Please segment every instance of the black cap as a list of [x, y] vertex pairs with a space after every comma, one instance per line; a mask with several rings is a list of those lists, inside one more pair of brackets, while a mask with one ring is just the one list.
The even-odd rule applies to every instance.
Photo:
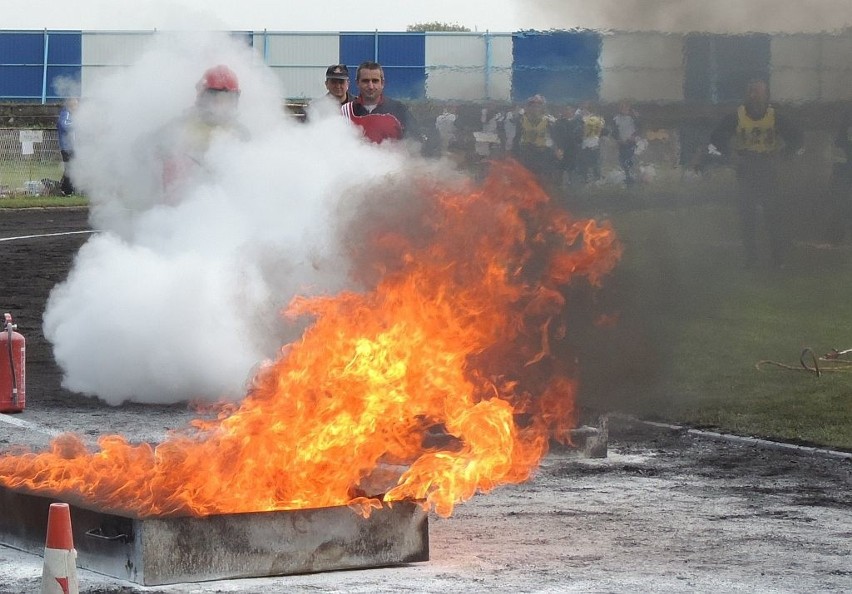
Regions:
[[326, 79], [349, 79], [349, 74], [347, 66], [343, 64], [337, 64], [328, 67], [326, 74]]

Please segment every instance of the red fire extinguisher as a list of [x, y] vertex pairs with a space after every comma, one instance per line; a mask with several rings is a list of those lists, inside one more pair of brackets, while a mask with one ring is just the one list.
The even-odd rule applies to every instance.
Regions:
[[5, 327], [0, 336], [0, 413], [22, 412], [25, 407], [25, 338], [16, 331], [17, 327], [12, 321], [12, 315], [5, 313]]

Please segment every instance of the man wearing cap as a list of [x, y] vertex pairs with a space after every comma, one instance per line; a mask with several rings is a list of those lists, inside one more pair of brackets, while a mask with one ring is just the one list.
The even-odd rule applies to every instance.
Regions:
[[359, 96], [342, 106], [341, 110], [344, 116], [362, 129], [365, 137], [375, 143], [381, 143], [386, 140], [400, 140], [404, 138], [414, 138], [422, 141], [415, 129], [416, 124], [407, 107], [401, 102], [385, 96], [383, 92], [385, 82], [381, 65], [375, 62], [363, 62], [357, 69], [356, 80], [359, 90]]
[[326, 97], [336, 99], [340, 105], [347, 103], [355, 98], [349, 92], [349, 74], [347, 66], [343, 64], [336, 64], [328, 67], [326, 75], [325, 85], [328, 92]]

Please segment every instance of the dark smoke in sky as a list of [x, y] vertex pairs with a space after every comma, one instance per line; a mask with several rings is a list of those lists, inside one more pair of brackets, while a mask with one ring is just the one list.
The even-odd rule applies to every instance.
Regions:
[[527, 11], [531, 20], [538, 22], [545, 16], [553, 29], [566, 29], [581, 28], [624, 31], [655, 31], [679, 33], [695, 31], [736, 34], [750, 32], [783, 33], [835, 31], [852, 25], [852, 13], [849, 0], [717, 0], [710, 2], [703, 0], [594, 0], [529, 0], [519, 12], [521, 16]]

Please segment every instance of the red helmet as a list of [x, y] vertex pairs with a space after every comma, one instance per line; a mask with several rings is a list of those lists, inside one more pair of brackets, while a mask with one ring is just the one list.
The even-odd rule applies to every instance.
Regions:
[[199, 93], [208, 90], [218, 91], [239, 92], [239, 84], [237, 76], [228, 66], [222, 65], [218, 65], [205, 71], [201, 79], [196, 86]]

